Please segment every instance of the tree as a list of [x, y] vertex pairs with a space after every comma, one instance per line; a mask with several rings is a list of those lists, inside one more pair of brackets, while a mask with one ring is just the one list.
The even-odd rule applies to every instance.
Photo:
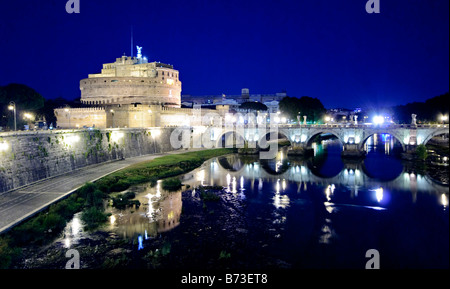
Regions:
[[417, 156], [420, 160], [425, 161], [428, 156], [428, 154], [427, 149], [425, 145], [422, 144], [417, 146], [415, 152]]
[[245, 109], [248, 111], [267, 111], [268, 109], [266, 105], [260, 102], [245, 102], [241, 104], [239, 108], [241, 109]]
[[393, 107], [394, 116], [397, 122], [402, 123], [411, 123], [411, 114], [416, 114], [418, 122], [423, 122], [427, 121], [434, 122], [439, 122], [439, 116], [444, 115], [448, 115], [449, 111], [448, 106], [448, 100], [450, 96], [449, 92], [429, 99], [424, 102], [417, 102], [409, 103], [405, 105], [399, 105]]
[[24, 112], [30, 112], [35, 114], [35, 115], [39, 113], [39, 109], [44, 108], [44, 99], [41, 94], [40, 94], [33, 89], [23, 84], [18, 84], [12, 83], [5, 86], [0, 86], [0, 102], [2, 117], [0, 122], [0, 126], [4, 126], [13, 127], [13, 117], [11, 117], [11, 113], [8, 109], [8, 106], [11, 101], [14, 101], [16, 108], [17, 128], [19, 129], [24, 123], [22, 113]]
[[326, 111], [323, 105], [319, 99], [306, 96], [300, 98], [292, 97], [287, 96], [282, 99], [279, 104], [280, 111], [288, 117], [292, 119], [296, 120], [299, 114], [302, 116], [306, 115], [308, 120], [316, 122], [322, 118]]

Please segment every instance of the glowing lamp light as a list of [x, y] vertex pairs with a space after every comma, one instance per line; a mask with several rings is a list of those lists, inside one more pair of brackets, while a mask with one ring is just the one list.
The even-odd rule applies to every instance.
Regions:
[[7, 142], [0, 142], [0, 151], [4, 151], [8, 150], [9, 146]]
[[383, 124], [384, 122], [384, 117], [382, 116], [375, 116], [373, 119], [373, 123], [377, 125]]
[[448, 198], [444, 193], [442, 194], [441, 195], [441, 203], [444, 207], [444, 209], [448, 206], [449, 200], [448, 202]]
[[153, 130], [152, 131], [151, 129], [150, 134], [153, 138], [159, 137], [161, 135], [161, 131], [157, 129]]
[[78, 142], [80, 138], [78, 135], [69, 135], [64, 138], [64, 142], [66, 145], [70, 145], [71, 146]]
[[113, 133], [112, 131], [111, 138], [112, 142], [117, 142], [124, 137], [124, 133], [115, 131]]
[[382, 202], [381, 201], [383, 198], [383, 188], [381, 187], [375, 190], [375, 195], [378, 202]]
[[116, 221], [116, 217], [113, 215], [111, 215], [110, 218], [110, 224], [113, 225], [114, 225]]

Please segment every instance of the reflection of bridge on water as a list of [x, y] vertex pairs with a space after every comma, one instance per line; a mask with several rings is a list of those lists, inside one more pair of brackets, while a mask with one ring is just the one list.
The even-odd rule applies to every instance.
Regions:
[[436, 194], [449, 194], [449, 187], [445, 185], [437, 183], [427, 176], [414, 173], [404, 166], [402, 171], [395, 178], [387, 180], [372, 178], [366, 168], [363, 162], [345, 162], [342, 170], [335, 175], [330, 177], [318, 176], [308, 160], [297, 158], [288, 160], [284, 159], [275, 160], [275, 170], [255, 158], [247, 158], [246, 162], [239, 155], [229, 155], [212, 160], [212, 166], [217, 165], [228, 171], [231, 176], [253, 180], [258, 179], [266, 180], [269, 179], [280, 179], [306, 185], [310, 183], [324, 185], [340, 185], [345, 186], [350, 189], [352, 194], [357, 193], [360, 188], [376, 189], [381, 187], [386, 190], [392, 189], [409, 191], [414, 195], [418, 192], [424, 192]]

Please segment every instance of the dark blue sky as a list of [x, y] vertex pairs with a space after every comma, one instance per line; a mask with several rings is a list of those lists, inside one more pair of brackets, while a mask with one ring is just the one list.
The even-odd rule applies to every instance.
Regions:
[[81, 14], [68, 14], [65, 10], [66, 0], [26, 1], [1, 1], [0, 9], [0, 86], [13, 82], [29, 85], [47, 98], [63, 97], [73, 99], [80, 96], [79, 81], [90, 73], [99, 73], [103, 63], [113, 62], [125, 53], [130, 56], [130, 26], [134, 31], [134, 44], [143, 46], [143, 53], [149, 60], [173, 64], [180, 72], [183, 94], [201, 95], [212, 94], [239, 94], [242, 87], [250, 88], [250, 93], [275, 93], [285, 89], [290, 96], [309, 96], [319, 98], [326, 107], [373, 107], [417, 102], [449, 91], [449, 0], [380, 0], [381, 14], [368, 14], [365, 10], [366, 0], [284, 0], [270, 1], [230, 0], [142, 1], [80, 0]]

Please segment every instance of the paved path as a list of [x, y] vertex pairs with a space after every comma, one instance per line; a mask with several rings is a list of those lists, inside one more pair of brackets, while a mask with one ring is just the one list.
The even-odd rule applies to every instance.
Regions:
[[62, 175], [42, 180], [18, 189], [0, 194], [0, 233], [10, 228], [16, 224], [33, 215], [45, 208], [52, 203], [75, 191], [87, 182], [94, 181], [104, 176], [133, 164], [151, 160], [157, 157], [169, 154], [178, 154], [188, 152], [185, 150], [178, 150], [165, 153], [155, 154], [142, 156], [88, 166]]

